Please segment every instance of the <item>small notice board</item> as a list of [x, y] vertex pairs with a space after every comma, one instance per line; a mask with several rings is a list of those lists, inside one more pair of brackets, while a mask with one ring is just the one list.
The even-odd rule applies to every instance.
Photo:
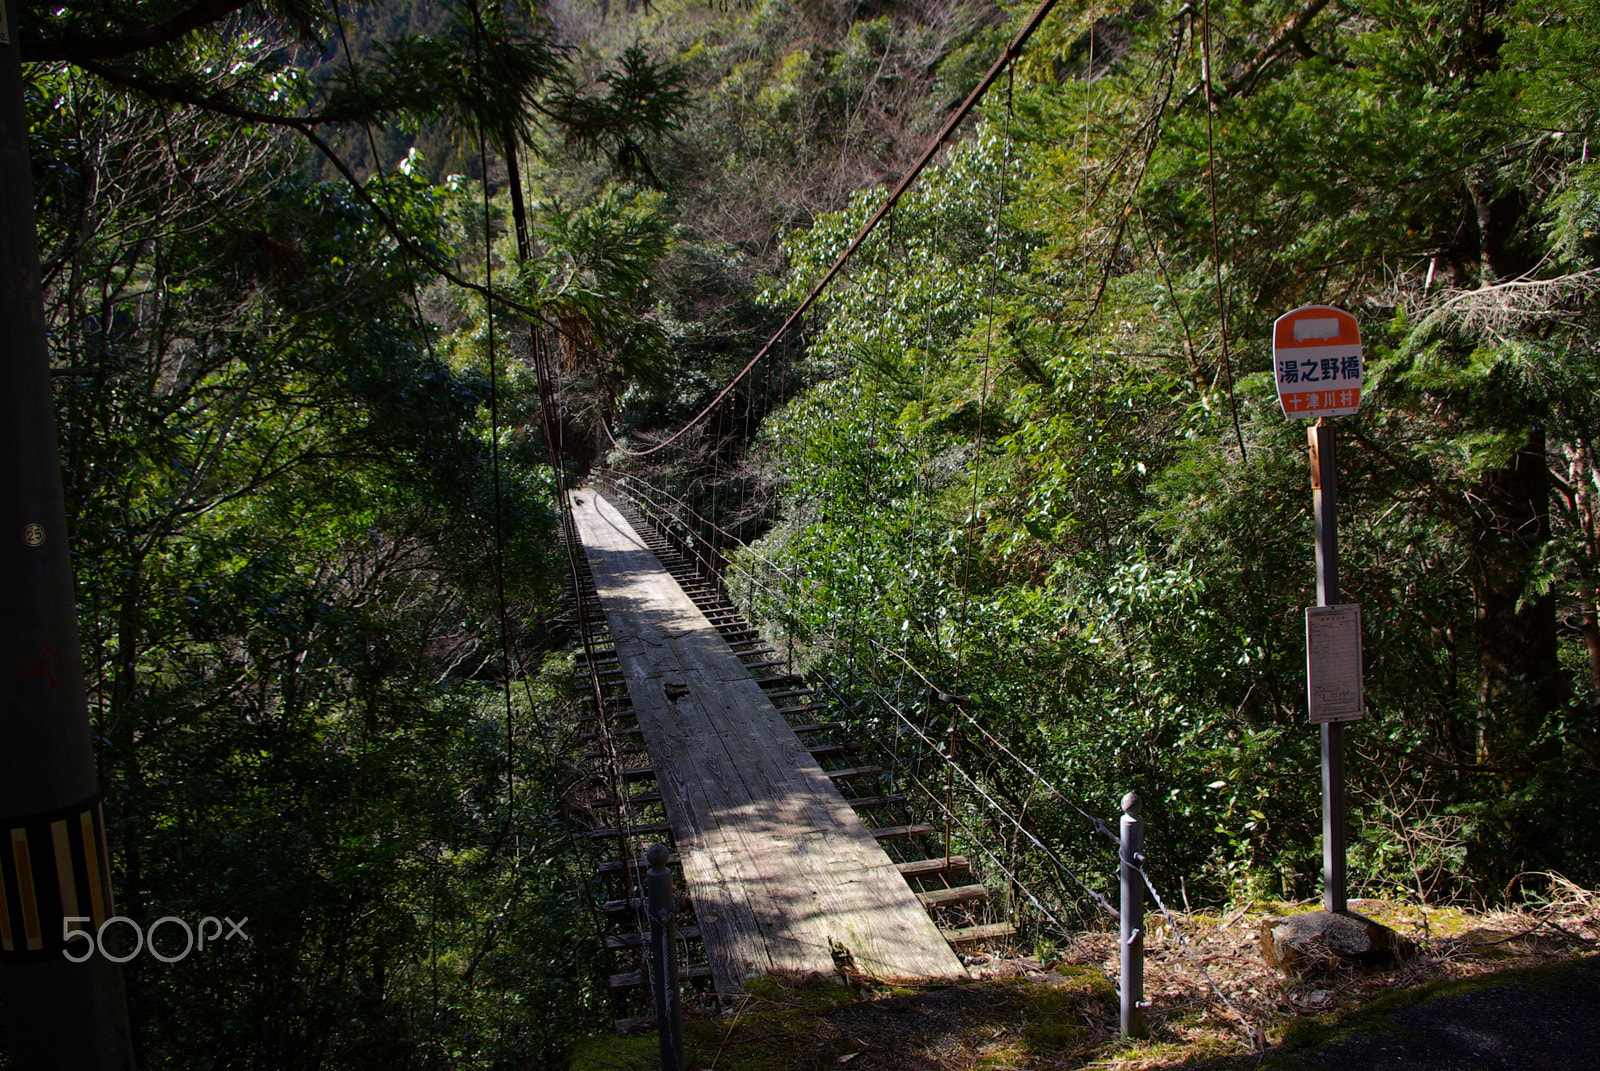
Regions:
[[1309, 722], [1314, 723], [1360, 720], [1364, 713], [1362, 647], [1359, 604], [1306, 607], [1307, 671]]

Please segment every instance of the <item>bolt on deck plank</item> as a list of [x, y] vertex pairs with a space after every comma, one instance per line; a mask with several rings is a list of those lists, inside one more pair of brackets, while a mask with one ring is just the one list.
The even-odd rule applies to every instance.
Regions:
[[834, 946], [848, 951], [857, 969], [888, 984], [964, 980], [969, 976], [901, 873], [723, 637], [668, 573], [648, 545], [603, 495], [587, 487], [572, 494], [573, 515], [624, 671], [633, 708], [655, 766], [659, 786], [717, 991], [733, 996], [749, 978], [771, 973], [831, 975], [835, 972]]

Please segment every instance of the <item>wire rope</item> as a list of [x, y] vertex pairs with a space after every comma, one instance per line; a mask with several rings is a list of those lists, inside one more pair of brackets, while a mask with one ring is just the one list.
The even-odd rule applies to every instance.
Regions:
[[1227, 304], [1222, 275], [1220, 231], [1217, 208], [1216, 177], [1216, 156], [1213, 130], [1215, 106], [1212, 89], [1210, 0], [1202, 0], [1202, 77], [1206, 113], [1207, 171], [1214, 279], [1219, 319], [1221, 357], [1232, 423], [1242, 460], [1247, 460], [1247, 452], [1240, 423], [1230, 356]]
[[643, 450], [635, 450], [622, 446], [603, 417], [599, 423], [614, 447], [626, 456], [641, 457], [658, 452], [675, 442], [707, 416], [761, 360], [769, 354], [791, 327], [798, 324], [867, 238], [955, 133], [966, 118], [992, 85], [1022, 51], [1026, 43], [1054, 7], [1058, 0], [1042, 0], [1019, 32], [1006, 47], [980, 82], [956, 109], [881, 205], [776, 332], [714, 398], [685, 424], [665, 439]]
[[[1032, 890], [1009, 868], [1004, 863], [994, 851], [986, 846], [976, 832], [965, 822], [951, 814], [950, 817], [959, 823], [978, 851], [987, 857], [1009, 882], [1022, 891], [1029, 901], [1055, 928], [1066, 939], [1076, 944], [1076, 937], [1053, 911], [1049, 910]], [[926, 795], [935, 806], [943, 808], [945, 803], [916, 774], [908, 774], [912, 783]], [[1115, 989], [1117, 982], [1098, 960], [1090, 960], [1093, 964]]]
[[1138, 873], [1177, 941], [1180, 952], [1189, 963], [1203, 978], [1212, 992], [1241, 1025], [1251, 1041], [1259, 1047], [1264, 1047], [1266, 1039], [1261, 1032], [1230, 1000], [1206, 969], [1205, 964], [1194, 957], [1190, 948], [1190, 939], [1178, 925], [1176, 919], [1166, 905], [1145, 868], [1143, 854], [1129, 860], [1119, 852], [1119, 859]]
[[[962, 706], [951, 704], [959, 709], [964, 717], [983, 735], [1020, 766], [1039, 784], [1047, 789], [1089, 822], [1097, 831], [1114, 842], [1120, 843], [1120, 839], [1105, 821], [1087, 810], [1053, 784], [991, 733]], [[886, 654], [899, 660], [932, 691], [942, 694], [942, 690], [911, 662], [888, 646], [873, 640], [871, 642]]]
[[[973, 791], [977, 793], [996, 812], [1007, 820], [1057, 867], [1072, 878], [1084, 890], [1086, 894], [1113, 917], [1119, 917], [1119, 913], [1106, 900], [1103, 895], [1093, 889], [1047, 845], [989, 794], [980, 784], [955, 762], [947, 757], [945, 761], [946, 768], [957, 772]], [[906, 728], [936, 754], [940, 753], [938, 744], [918, 727], [897, 704], [873, 684], [867, 683], [864, 690], [875, 696], [881, 704], [895, 715]], [[827, 677], [819, 678], [835, 697], [848, 708], [849, 704]]]
[[[508, 611], [505, 592], [503, 494], [500, 443], [498, 362], [493, 302], [485, 303], [486, 314], [490, 425], [490, 443], [493, 495], [493, 571], [501, 644], [507, 761], [507, 821], [504, 831], [496, 840], [496, 848], [515, 827], [515, 732], [511, 683], [518, 671], [513, 660]], [[485, 284], [487, 291], [493, 292], [493, 240], [488, 145], [485, 123], [480, 109], [476, 115], [480, 160], [484, 236]], [[481, 63], [481, 28], [475, 3], [472, 7], [473, 25], [474, 78], [480, 102], [483, 94]]]

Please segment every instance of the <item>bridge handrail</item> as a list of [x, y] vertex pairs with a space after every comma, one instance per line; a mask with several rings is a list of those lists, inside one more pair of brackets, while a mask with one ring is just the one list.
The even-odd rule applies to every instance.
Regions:
[[[1121, 858], [1120, 839], [1105, 823], [1053, 784], [984, 727], [961, 703], [950, 703], [973, 727], [1030, 775], [1032, 779], [1074, 809], [1100, 833], [1119, 845], [1119, 861], [1135, 869], [1177, 940], [1181, 954], [1196, 968], [1214, 995], [1239, 1023], [1248, 1036], [1259, 1044], [1262, 1034], [1230, 1001], [1189, 947], [1191, 942], [1169, 910], [1146, 869], [1144, 855], [1131, 860]], [[1071, 878], [1099, 907], [1116, 919], [1121, 913], [991, 795], [874, 684], [866, 682], [866, 689], [989, 805], [1043, 853], [1058, 870]], [[631, 474], [607, 472], [603, 480], [647, 509], [671, 514], [672, 510], [651, 496], [666, 499], [786, 579], [793, 581], [794, 574], [749, 546], [732, 533], [701, 515], [682, 499]], [[1066, 935], [1068, 929], [1002, 861], [973, 834], [973, 842], [1056, 928]], [[904, 655], [869, 635], [869, 644], [903, 664], [921, 682], [936, 693], [944, 691]], [[959, 822], [970, 835], [973, 831], [913, 773], [910, 778], [953, 821]], [[784, 594], [765, 583], [744, 563], [735, 563], [720, 553], [724, 564], [742, 568], [751, 582], [779, 598]], [[851, 705], [828, 676], [820, 674], [816, 677], [846, 710]], [[696, 552], [692, 552], [725, 583], [724, 576]], [[623, 479], [635, 487], [618, 486]], [[1111, 980], [1110, 976], [1098, 962], [1096, 966]]]
[[667, 499], [674, 503], [683, 511], [719, 533], [750, 555], [789, 579], [794, 579], [789, 571], [758, 552], [734, 534], [700, 514], [680, 498], [631, 474], [623, 473], [608, 473], [607, 477], [613, 482], [623, 480], [636, 484], [653, 494]]

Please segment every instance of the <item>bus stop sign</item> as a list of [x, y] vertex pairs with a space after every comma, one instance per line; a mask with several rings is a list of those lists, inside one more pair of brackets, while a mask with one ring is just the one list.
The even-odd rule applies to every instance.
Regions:
[[1293, 310], [1276, 319], [1273, 332], [1273, 363], [1278, 396], [1285, 415], [1293, 420], [1354, 414], [1358, 411], [1363, 377], [1362, 350], [1357, 323], [1353, 314], [1333, 307], [1312, 305]]

